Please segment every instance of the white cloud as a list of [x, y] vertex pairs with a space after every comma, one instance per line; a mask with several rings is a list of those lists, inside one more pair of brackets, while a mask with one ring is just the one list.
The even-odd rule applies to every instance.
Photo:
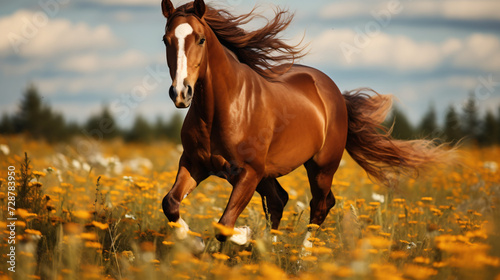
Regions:
[[119, 44], [119, 41], [114, 35], [109, 27], [105, 25], [101, 25], [92, 27], [85, 23], [74, 23], [65, 19], [52, 19], [42, 12], [33, 12], [24, 10], [20, 10], [15, 13], [6, 17], [0, 18], [0, 32], [3, 36], [0, 39], [0, 55], [18, 54], [27, 58], [42, 58], [46, 59], [50, 57], [59, 56], [67, 53], [84, 50], [100, 50], [115, 47]]
[[369, 11], [363, 7], [363, 2], [349, 1], [347, 2], [335, 2], [328, 5], [321, 9], [320, 13], [320, 17], [328, 19], [329, 18], [338, 19], [347, 18], [355, 16], [358, 16], [362, 14], [370, 14], [365, 11]]
[[404, 71], [418, 71], [434, 69], [439, 66], [448, 66], [487, 71], [500, 71], [500, 42], [498, 38], [492, 35], [477, 33], [463, 39], [449, 38], [441, 42], [417, 41], [407, 36], [401, 35], [391, 35], [382, 32], [366, 33], [349, 29], [339, 29], [337, 30], [328, 30], [313, 38], [309, 38], [311, 53], [304, 59], [311, 63], [325, 65], [334, 65], [351, 68], [357, 67], [394, 69]]
[[450, 88], [459, 88], [463, 90], [464, 93], [473, 89], [477, 86], [479, 82], [477, 77], [469, 76], [458, 75], [458, 76], [447, 77], [443, 84], [443, 80], [439, 80], [433, 81], [437, 84], [441, 85], [441, 86], [445, 85]]
[[427, 1], [428, 5], [437, 10], [439, 14], [446, 18], [459, 19], [500, 19], [500, 2], [496, 0], [449, 0], [445, 1]]
[[[168, 73], [168, 69], [164, 62], [159, 62], [156, 55], [148, 57], [137, 51], [129, 51], [121, 55], [110, 58], [88, 55], [90, 61], [102, 59], [99, 64], [89, 63], [85, 63], [86, 56], [76, 59], [73, 65], [70, 59], [65, 62], [69, 68], [68, 70], [82, 72], [77, 75], [62, 75], [47, 77], [41, 77], [34, 80], [34, 82], [41, 91], [50, 95], [61, 94], [76, 96], [82, 96], [82, 94], [91, 93], [97, 94], [106, 93], [103, 98], [111, 97], [115, 98], [124, 94], [130, 94], [137, 90], [141, 95], [143, 91], [148, 94], [158, 91], [167, 90], [171, 83], [170, 77]], [[64, 68], [61, 68], [61, 72], [65, 72]]]
[[[151, 6], [156, 6], [160, 7], [161, 1], [159, 0], [92, 0], [92, 2], [93, 2], [106, 5], [116, 5], [137, 6], [146, 5]], [[186, 1], [173, 0], [172, 2], [176, 8], [180, 3], [186, 2]]]
[[92, 0], [92, 2], [95, 2], [100, 4], [109, 5], [127, 5], [131, 6], [138, 5], [157, 5], [159, 6], [161, 2], [156, 0]]
[[129, 22], [135, 19], [135, 15], [134, 14], [130, 12], [121, 11], [119, 12], [114, 13], [113, 17], [116, 21], [121, 22]]
[[98, 75], [88, 75], [76, 77], [61, 77], [63, 76], [36, 79], [34, 82], [40, 90], [40, 91], [49, 95], [55, 94], [59, 92], [63, 92], [69, 95], [78, 95], [84, 92], [108, 92], [111, 94], [116, 94], [116, 90], [119, 84], [120, 80], [117, 75], [113, 73]]
[[[325, 6], [319, 13], [322, 18], [335, 19], [362, 16], [370, 16], [370, 12], [380, 13], [389, 12], [390, 17], [438, 17], [450, 19], [469, 20], [500, 20], [500, 2], [496, 0], [443, 0], [439, 1], [433, 0], [410, 1], [400, 0], [389, 0], [385, 1], [345, 1], [332, 3]], [[394, 5], [397, 9], [390, 8]]]
[[339, 65], [343, 67], [372, 67], [395, 68], [399, 70], [424, 70], [434, 68], [440, 61], [440, 54], [439, 47], [427, 42], [417, 42], [408, 37], [399, 35], [395, 36], [381, 33], [372, 37], [362, 37], [352, 30], [348, 29], [330, 30], [324, 32], [317, 37], [311, 40], [311, 55], [305, 58], [310, 59], [312, 63], [330, 64]]
[[474, 34], [464, 40], [463, 46], [454, 58], [454, 64], [458, 67], [466, 67], [480, 69], [488, 71], [500, 71], [500, 42], [498, 38], [492, 35], [483, 34]]
[[118, 71], [122, 71], [126, 69], [133, 68], [137, 69], [142, 68], [149, 64], [153, 59], [148, 57], [146, 54], [136, 50], [128, 50], [122, 54], [113, 56], [100, 54], [92, 52], [80, 55], [71, 56], [60, 63], [58, 67], [63, 70], [85, 73], [92, 73], [102, 71], [107, 71], [111, 70]]

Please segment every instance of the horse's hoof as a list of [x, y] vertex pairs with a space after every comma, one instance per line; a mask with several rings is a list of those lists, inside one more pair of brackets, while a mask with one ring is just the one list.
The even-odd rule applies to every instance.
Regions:
[[313, 243], [309, 240], [311, 236], [311, 232], [309, 231], [307, 231], [303, 241], [301, 256], [307, 256], [311, 255], [311, 251], [307, 249], [309, 249], [313, 247]]
[[306, 248], [311, 248], [313, 247], [313, 243], [309, 240], [311, 236], [311, 232], [309, 231], [307, 231], [303, 241], [303, 247]]
[[202, 238], [195, 236], [197, 237], [192, 237], [189, 242], [189, 246], [191, 250], [194, 254], [198, 254], [202, 253], [205, 249], [205, 244]]
[[176, 228], [175, 233], [176, 238], [179, 240], [184, 240], [188, 236], [189, 228], [189, 227], [185, 221], [181, 218], [178, 218], [180, 219], [176, 222], [182, 226], [178, 228]]
[[225, 242], [227, 240], [227, 236], [220, 233], [219, 233], [215, 235], [216, 239], [220, 242]]
[[251, 234], [251, 230], [248, 226], [244, 226], [242, 227], [236, 228], [234, 229], [237, 233], [233, 235], [230, 237], [230, 241], [238, 245], [246, 245], [250, 240]]

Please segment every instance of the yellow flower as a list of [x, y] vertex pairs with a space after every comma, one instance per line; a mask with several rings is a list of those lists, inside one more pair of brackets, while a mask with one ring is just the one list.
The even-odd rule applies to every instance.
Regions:
[[397, 260], [399, 259], [403, 259], [407, 257], [408, 255], [409, 254], [404, 251], [393, 251], [392, 253], [391, 251], [390, 258], [393, 259]]
[[201, 238], [203, 236], [199, 233], [197, 233], [189, 230], [188, 233], [189, 235]]
[[92, 248], [101, 249], [102, 245], [98, 242], [88, 241], [86, 242], [85, 243], [85, 247]]
[[283, 232], [278, 230], [272, 229], [271, 229], [270, 233], [276, 235], [283, 235]]
[[230, 259], [230, 257], [224, 254], [217, 252], [211, 255], [216, 259], [221, 260], [226, 260]]
[[31, 187], [40, 188], [44, 185], [40, 182], [36, 181], [34, 182], [30, 182], [28, 185]]
[[302, 257], [302, 260], [306, 262], [316, 262], [318, 260], [316, 256], [308, 255], [310, 256], [306, 256]]
[[20, 208], [16, 210], [17, 215], [21, 217], [23, 219], [28, 219], [34, 217], [35, 217], [38, 215], [34, 213], [29, 213], [29, 211], [25, 209]]
[[108, 229], [109, 227], [109, 225], [108, 224], [104, 224], [96, 221], [93, 221], [92, 224], [93, 225], [98, 228], [102, 230]]
[[[260, 266], [256, 264], [246, 264], [241, 267], [245, 270], [252, 272], [255, 272], [259, 270]], [[245, 250], [244, 252], [246, 252]], [[240, 253], [242, 253], [241, 251]]]
[[72, 215], [78, 218], [82, 219], [86, 220], [84, 219], [88, 219], [92, 216], [91, 215], [88, 211], [77, 210], [79, 211], [76, 211], [72, 212]]
[[437, 274], [437, 270], [430, 268], [425, 267], [411, 264], [408, 264], [404, 266], [404, 275], [412, 278], [418, 280], [423, 280], [428, 279], [428, 278]]
[[380, 206], [381, 203], [379, 202], [370, 202], [369, 205], [375, 208], [379, 206]]
[[389, 238], [391, 235], [390, 233], [383, 232], [379, 232], [378, 234], [383, 237]]
[[371, 246], [377, 249], [384, 249], [389, 247], [392, 243], [391, 241], [385, 238], [379, 236], [375, 236], [373, 237], [367, 238], [368, 242], [372, 245]]
[[33, 171], [33, 174], [37, 179], [41, 177], [45, 177], [46, 175], [46, 173], [41, 171]]
[[367, 229], [373, 231], [377, 231], [381, 230], [382, 227], [379, 225], [371, 225], [367, 226]]
[[235, 234], [239, 234], [233, 228], [227, 227], [219, 223], [213, 222], [212, 224], [216, 231], [216, 232], [221, 234], [222, 235], [227, 236], [231, 236]]
[[310, 248], [306, 248], [306, 251], [311, 252], [311, 253], [320, 255], [323, 254], [327, 255], [332, 253], [332, 249], [325, 247], [312, 247]]
[[320, 226], [316, 224], [308, 224], [307, 227], [308, 229], [315, 230], [319, 228]]
[[242, 257], [252, 256], [251, 255], [253, 254], [249, 251], [240, 251], [242, 252], [238, 252], [238, 255]]
[[283, 271], [278, 267], [274, 265], [266, 263], [263, 263], [261, 266], [259, 271], [262, 276], [263, 279], [287, 279], [287, 274]]
[[40, 231], [31, 229], [27, 229], [26, 228], [25, 233], [35, 235], [40, 236], [42, 235]]
[[358, 208], [362, 208], [360, 207], [365, 203], [365, 199], [357, 199], [356, 201], [356, 205]]
[[60, 186], [64, 188], [73, 188], [73, 185], [69, 183], [61, 183], [61, 185]]
[[87, 233], [82, 233], [80, 234], [80, 238], [86, 240], [97, 240], [97, 235], [95, 233], [91, 232]]
[[176, 222], [168, 222], [168, 225], [173, 228], [182, 228], [182, 225], [180, 223]]
[[429, 258], [425, 258], [420, 256], [421, 257], [416, 257], [413, 261], [413, 262], [421, 264], [428, 264], [430, 263], [430, 259]]

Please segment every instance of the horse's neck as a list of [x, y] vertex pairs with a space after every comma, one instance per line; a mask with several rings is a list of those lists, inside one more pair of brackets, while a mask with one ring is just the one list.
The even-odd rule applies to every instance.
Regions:
[[227, 110], [230, 102], [233, 98], [237, 98], [241, 91], [240, 87], [242, 83], [238, 80], [243, 78], [238, 74], [241, 66], [236, 55], [215, 40], [212, 46], [209, 46], [207, 57], [208, 60], [206, 73], [201, 80], [201, 90], [195, 98], [198, 97], [195, 102], [196, 110], [205, 121], [207, 123], [212, 123], [214, 116], [222, 110]]

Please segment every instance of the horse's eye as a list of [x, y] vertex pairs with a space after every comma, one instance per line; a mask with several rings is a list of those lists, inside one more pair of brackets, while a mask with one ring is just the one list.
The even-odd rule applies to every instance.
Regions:
[[205, 43], [206, 39], [205, 38], [201, 38], [199, 42], [199, 45], [203, 45]]

